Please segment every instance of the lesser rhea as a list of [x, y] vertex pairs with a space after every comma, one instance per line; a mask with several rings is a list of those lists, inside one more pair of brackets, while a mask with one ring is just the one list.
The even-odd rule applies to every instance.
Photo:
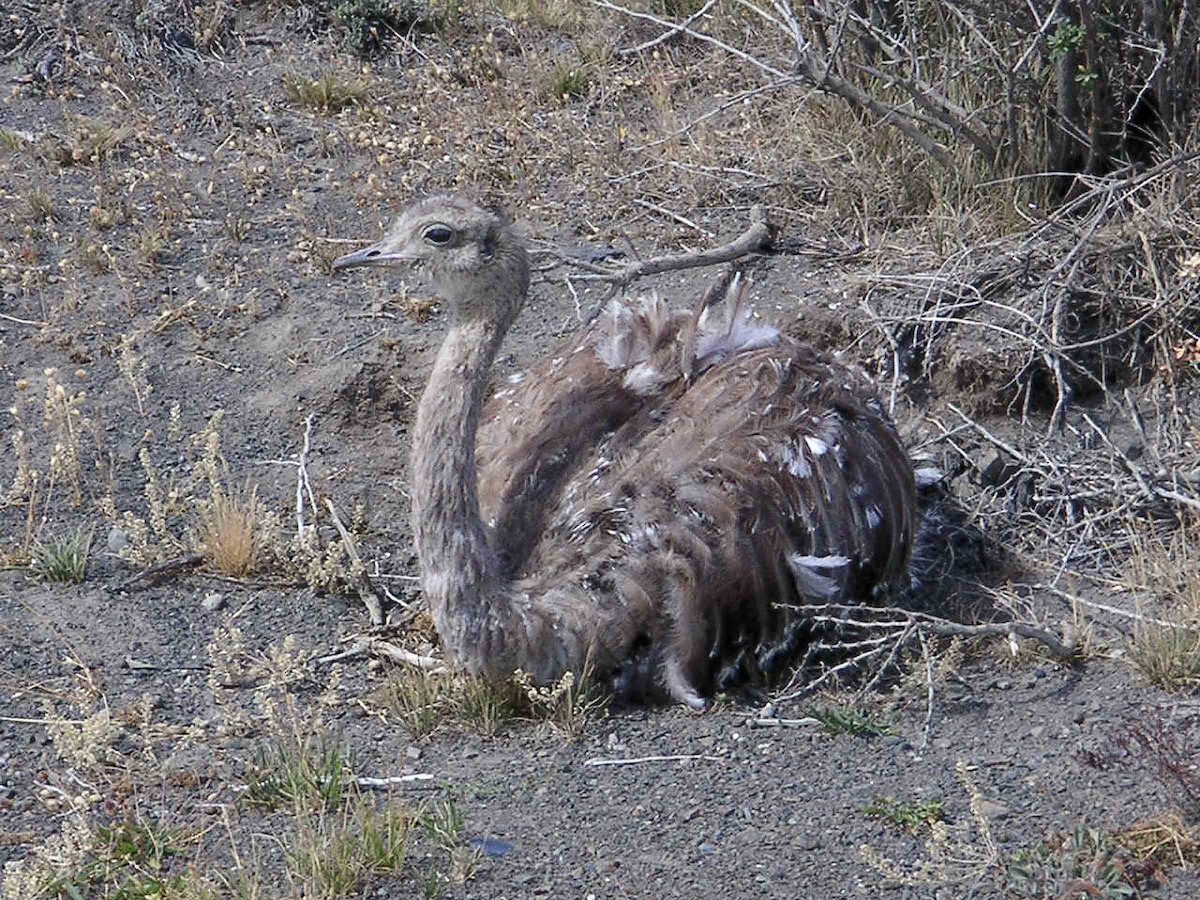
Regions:
[[624, 690], [662, 689], [693, 708], [703, 708], [715, 689], [770, 677], [797, 657], [806, 618], [790, 607], [802, 604], [868, 602], [905, 584], [918, 516], [911, 463], [871, 384], [859, 371], [755, 321], [744, 308], [746, 288], [740, 277], [727, 278], [689, 314], [672, 313], [657, 299], [613, 303], [590, 327], [566, 339], [520, 378], [513, 377], [484, 404], [490, 369], [502, 340], [527, 298], [530, 270], [524, 243], [499, 216], [457, 196], [439, 194], [405, 209], [378, 243], [338, 259], [334, 267], [419, 263], [448, 306], [450, 325], [418, 408], [413, 444], [412, 518], [423, 588], [445, 648], [453, 660], [473, 673], [500, 678], [519, 668], [545, 683], [586, 664]]

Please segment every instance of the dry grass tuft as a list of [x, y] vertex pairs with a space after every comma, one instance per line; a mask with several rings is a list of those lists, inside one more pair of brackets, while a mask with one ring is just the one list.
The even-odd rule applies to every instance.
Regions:
[[1131, 553], [1126, 578], [1131, 590], [1152, 592], [1166, 604], [1170, 612], [1182, 622], [1200, 624], [1200, 579], [1196, 574], [1200, 569], [1200, 523], [1195, 516], [1187, 516], [1181, 520], [1175, 528], [1164, 534], [1147, 522], [1131, 522], [1128, 527], [1131, 540]]
[[1181, 627], [1172, 627], [1149, 623], [1142, 623], [1136, 628], [1127, 650], [1130, 661], [1147, 682], [1170, 691], [1192, 690], [1200, 686], [1200, 633]]
[[454, 683], [450, 676], [432, 673], [424, 669], [403, 666], [380, 690], [380, 698], [384, 706], [394, 713], [413, 737], [424, 737], [434, 732], [449, 719], [454, 707]]
[[52, 198], [44, 191], [40, 189], [33, 189], [26, 198], [27, 214], [30, 221], [34, 223], [43, 223], [54, 221], [57, 217]]
[[298, 818], [295, 834], [287, 846], [287, 859], [289, 871], [305, 897], [329, 899], [358, 895], [369, 878], [376, 875], [397, 875], [402, 871], [407, 858], [409, 841], [415, 816], [405, 808], [389, 804], [380, 812], [364, 797], [339, 811]]
[[254, 572], [264, 560], [267, 536], [261, 533], [265, 509], [258, 496], [257, 487], [248, 485], [240, 491], [232, 493], [217, 489], [202, 508], [198, 533], [199, 548], [205, 559], [219, 571], [233, 577], [244, 577]]
[[337, 113], [350, 106], [362, 104], [367, 98], [369, 85], [361, 79], [347, 79], [334, 72], [325, 72], [314, 80], [296, 73], [284, 75], [283, 85], [289, 99], [295, 104], [316, 113], [327, 115]]
[[1200, 829], [1188, 826], [1177, 813], [1168, 813], [1141, 822], [1116, 834], [1115, 838], [1118, 843], [1130, 850], [1137, 860], [1151, 862], [1164, 868], [1179, 868], [1186, 871], [1200, 863]]

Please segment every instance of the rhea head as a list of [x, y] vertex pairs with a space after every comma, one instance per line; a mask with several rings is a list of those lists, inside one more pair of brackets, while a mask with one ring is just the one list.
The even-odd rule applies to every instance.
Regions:
[[396, 267], [411, 264], [421, 269], [440, 295], [449, 302], [455, 319], [462, 321], [486, 316], [510, 322], [519, 309], [529, 285], [529, 264], [525, 248], [501, 216], [453, 194], [436, 194], [413, 203], [394, 220], [381, 241], [338, 258], [333, 263], [334, 270], [362, 266]]

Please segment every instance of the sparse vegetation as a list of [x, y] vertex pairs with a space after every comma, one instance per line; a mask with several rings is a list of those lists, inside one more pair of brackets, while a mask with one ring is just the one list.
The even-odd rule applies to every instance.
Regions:
[[582, 99], [588, 95], [591, 84], [591, 80], [586, 64], [580, 63], [558, 62], [555, 66], [550, 78], [550, 84], [549, 89], [552, 96], [567, 100]]
[[919, 800], [898, 800], [894, 797], [884, 796], [876, 799], [862, 810], [865, 815], [883, 819], [895, 826], [911, 830], [940, 821], [943, 817], [943, 800], [934, 798]]
[[69, 533], [46, 541], [35, 542], [30, 568], [39, 578], [48, 582], [82, 584], [86, 579], [93, 537], [92, 530], [83, 526]]
[[396, 715], [403, 726], [415, 737], [424, 737], [434, 732], [446, 719], [453, 709], [454, 697], [454, 682], [450, 677], [419, 668], [403, 667], [393, 675], [382, 689], [381, 698], [384, 705]]
[[360, 56], [366, 58], [376, 57], [398, 38], [408, 38], [413, 32], [432, 31], [439, 25], [432, 6], [427, 0], [341, 0], [333, 7], [333, 16], [342, 29], [348, 46]]
[[127, 821], [99, 827], [90, 842], [92, 851], [72, 870], [55, 876], [42, 886], [39, 896], [74, 900], [81, 897], [102, 896], [116, 900], [150, 900], [170, 895], [184, 886], [184, 876], [164, 874], [169, 858], [179, 852], [177, 838], [172, 832], [140, 821]]
[[304, 896], [329, 900], [357, 895], [368, 877], [374, 875], [398, 875], [404, 869], [414, 817], [411, 812], [393, 803], [388, 803], [379, 811], [368, 799], [358, 797], [341, 810], [326, 810], [301, 816], [297, 821], [295, 834], [287, 847], [288, 867]]
[[285, 90], [290, 100], [297, 105], [314, 112], [326, 115], [334, 114], [354, 105], [364, 103], [368, 93], [368, 85], [364, 80], [346, 78], [333, 71], [328, 71], [313, 79], [294, 73], [285, 76], [283, 82]]
[[1148, 873], [1133, 862], [1128, 851], [1099, 831], [1079, 825], [1069, 835], [1055, 834], [1029, 848], [1016, 851], [1005, 866], [1006, 887], [1014, 897], [1033, 898], [1085, 896], [1111, 900], [1120, 900], [1138, 896], [1138, 886]]
[[1177, 868], [1186, 871], [1200, 865], [1200, 829], [1187, 825], [1177, 813], [1166, 813], [1140, 822], [1115, 834], [1115, 841], [1125, 847], [1139, 863], [1148, 864], [1158, 870], [1167, 871]]
[[891, 733], [891, 725], [871, 711], [848, 706], [827, 706], [810, 710], [807, 715], [818, 720], [830, 735], [847, 734], [865, 736], [883, 736]]
[[56, 216], [52, 199], [44, 190], [35, 189], [27, 195], [26, 202], [30, 221], [37, 223], [43, 223], [55, 220]]
[[315, 809], [331, 809], [341, 804], [346, 795], [346, 781], [351, 769], [351, 757], [348, 748], [307, 735], [292, 734], [288, 736], [278, 736], [266, 744], [258, 747], [247, 774], [247, 798], [249, 802], [272, 808]]
[[1172, 627], [1149, 623], [1140, 623], [1136, 629], [1127, 649], [1129, 660], [1146, 681], [1167, 690], [1193, 690], [1200, 686], [1200, 631], [1182, 627]]
[[401, 667], [378, 692], [382, 705], [395, 715], [413, 737], [425, 737], [450, 724], [457, 724], [465, 730], [487, 737], [494, 737], [509, 723], [521, 715], [529, 715], [524, 694], [513, 682], [497, 683], [459, 673], [440, 673], [413, 667]]
[[524, 693], [530, 714], [536, 719], [547, 723], [570, 741], [578, 740], [583, 734], [588, 724], [605, 713], [609, 700], [602, 687], [594, 681], [590, 661], [580, 674], [568, 671], [553, 685], [541, 686], [535, 685], [527, 673], [519, 671], [514, 675], [514, 680]]

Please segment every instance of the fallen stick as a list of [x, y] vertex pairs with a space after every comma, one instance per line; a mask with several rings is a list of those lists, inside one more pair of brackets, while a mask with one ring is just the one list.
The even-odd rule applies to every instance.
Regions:
[[753, 728], [795, 728], [813, 726], [822, 724], [820, 720], [810, 717], [796, 719], [776, 718], [755, 718], [750, 720], [750, 726]]
[[[306, 490], [309, 497], [312, 498], [312, 492], [307, 472], [306, 461], [308, 453], [310, 449], [314, 418], [313, 414], [309, 414], [305, 420], [305, 429], [302, 448], [298, 459], [297, 480], [295, 496], [297, 529], [297, 535], [299, 539], [303, 539], [306, 526], [304, 511], [304, 499]], [[316, 512], [315, 500], [313, 500], [314, 516]]]
[[374, 777], [358, 776], [349, 780], [360, 787], [372, 789], [385, 789], [393, 785], [432, 781], [435, 776], [426, 773], [384, 777]]
[[45, 327], [48, 323], [44, 321], [32, 320], [25, 319], [14, 316], [8, 314], [0, 313], [0, 319], [18, 324], [36, 327]]
[[199, 554], [192, 554], [172, 559], [148, 567], [144, 569], [117, 585], [116, 590], [122, 591], [141, 581], [154, 581], [162, 577], [199, 566], [203, 561], [203, 557]]
[[642, 757], [615, 759], [592, 758], [584, 762], [584, 766], [590, 767], [631, 765], [649, 763], [700, 760], [719, 762], [724, 760], [720, 757], [701, 755], [652, 755]]
[[402, 664], [412, 666], [436, 674], [446, 674], [449, 670], [443, 661], [435, 657], [420, 655], [379, 638], [367, 637], [355, 638], [348, 649], [316, 659], [317, 664], [326, 665], [346, 659], [370, 655], [382, 657]]

